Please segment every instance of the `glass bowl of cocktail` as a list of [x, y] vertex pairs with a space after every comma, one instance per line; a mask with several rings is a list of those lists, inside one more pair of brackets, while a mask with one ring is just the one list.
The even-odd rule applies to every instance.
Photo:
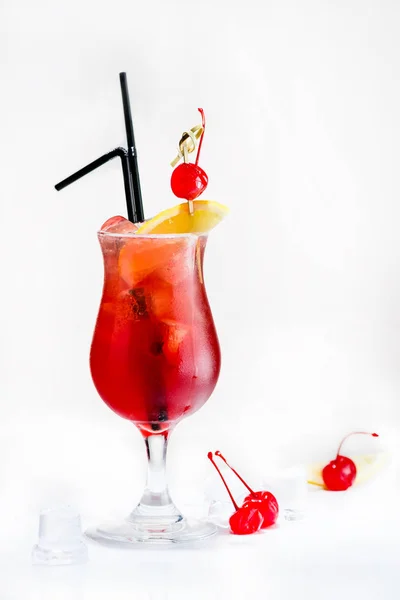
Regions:
[[[166, 481], [166, 451], [170, 432], [183, 419], [198, 410], [209, 398], [215, 388], [220, 371], [220, 347], [204, 284], [203, 259], [209, 233], [227, 215], [227, 208], [216, 202], [197, 199], [207, 185], [207, 176], [197, 163], [205, 126], [202, 110], [202, 123], [182, 135], [174, 165], [182, 159], [183, 163], [174, 170], [171, 184], [174, 193], [186, 201], [142, 223], [137, 217], [138, 206], [128, 207], [131, 221], [122, 217], [109, 218], [98, 233], [104, 262], [104, 286], [91, 348], [90, 360], [92, 379], [101, 399], [117, 414], [135, 424], [144, 438], [148, 457], [147, 485], [139, 503], [127, 518], [87, 530], [86, 535], [97, 541], [124, 546], [167, 545], [203, 540], [213, 535], [217, 528], [209, 522], [187, 520], [171, 500]], [[125, 164], [130, 178], [131, 192], [138, 186], [137, 162], [133, 172], [128, 159]], [[196, 163], [189, 163], [188, 154], [193, 151], [199, 141]], [[127, 117], [128, 146], [129, 146], [130, 113]], [[125, 178], [123, 148], [120, 153]], [[127, 195], [127, 203], [132, 202], [132, 195]], [[127, 98], [124, 98], [124, 109], [127, 110]], [[67, 183], [77, 179], [72, 176]], [[131, 183], [136, 176], [136, 186]]]

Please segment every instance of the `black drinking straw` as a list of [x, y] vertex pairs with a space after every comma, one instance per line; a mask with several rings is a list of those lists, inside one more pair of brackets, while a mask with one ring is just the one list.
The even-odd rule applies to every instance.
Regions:
[[133, 195], [135, 200], [137, 220], [140, 222], [144, 221], [144, 214], [142, 201], [140, 181], [138, 167], [137, 156], [131, 110], [128, 87], [126, 72], [122, 72], [119, 74], [123, 106], [126, 132], [128, 151], [128, 160], [131, 177], [133, 191]]
[[124, 183], [128, 219], [134, 223], [143, 221], [144, 217], [139, 176], [136, 152], [132, 119], [127, 84], [126, 73], [120, 73], [121, 89], [123, 101], [125, 122], [128, 145], [128, 150], [121, 147], [116, 148], [95, 160], [59, 183], [55, 185], [55, 189], [59, 191], [114, 158], [119, 157], [121, 161]]

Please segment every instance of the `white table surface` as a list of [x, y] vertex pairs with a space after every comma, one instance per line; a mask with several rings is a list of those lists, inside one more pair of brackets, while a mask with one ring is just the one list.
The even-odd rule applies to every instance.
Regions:
[[223, 533], [203, 547], [190, 549], [152, 550], [117, 550], [89, 544], [89, 561], [86, 565], [62, 567], [33, 567], [30, 562], [31, 547], [35, 541], [23, 535], [13, 540], [12, 551], [6, 551], [7, 540], [3, 540], [3, 548], [0, 591], [0, 599], [42, 600], [133, 599], [143, 600], [222, 599], [258, 597], [283, 600], [297, 598], [398, 600], [400, 596], [400, 558], [399, 495], [396, 488], [389, 492], [376, 485], [371, 489], [363, 487], [343, 493], [316, 492], [309, 494], [307, 516], [303, 521], [292, 523], [282, 522], [280, 526], [257, 535], [241, 537]]

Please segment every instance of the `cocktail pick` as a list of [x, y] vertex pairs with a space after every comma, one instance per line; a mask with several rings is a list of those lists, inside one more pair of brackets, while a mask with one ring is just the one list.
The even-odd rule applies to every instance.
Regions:
[[196, 143], [198, 139], [202, 136], [203, 132], [203, 127], [199, 125], [196, 125], [189, 130], [184, 132], [183, 133], [178, 146], [178, 153], [174, 159], [170, 163], [173, 168], [177, 165], [180, 160], [185, 157], [185, 153], [190, 153], [194, 151], [196, 147]]
[[[189, 204], [189, 212], [193, 215], [193, 201], [201, 195], [205, 190], [208, 184], [208, 177], [206, 173], [198, 164], [202, 144], [206, 125], [204, 112], [202, 108], [198, 108], [202, 118], [202, 124], [195, 127], [188, 131], [184, 132], [179, 143], [179, 155], [171, 162], [171, 166], [175, 166], [182, 157], [184, 162], [175, 168], [171, 177], [171, 188], [174, 194], [179, 198], [187, 200]], [[196, 144], [196, 139], [200, 137], [196, 158], [194, 163], [189, 163], [188, 154], [194, 151]]]

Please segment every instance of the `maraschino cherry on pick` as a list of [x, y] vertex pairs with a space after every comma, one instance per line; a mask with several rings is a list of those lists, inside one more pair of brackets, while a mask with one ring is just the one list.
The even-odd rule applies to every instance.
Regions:
[[354, 461], [347, 457], [340, 454], [343, 443], [351, 436], [357, 434], [371, 435], [373, 437], [379, 437], [377, 433], [361, 432], [352, 432], [344, 437], [339, 446], [336, 458], [326, 465], [322, 471], [322, 478], [327, 489], [333, 491], [344, 491], [353, 485], [357, 473], [357, 469]]
[[197, 153], [195, 163], [188, 163], [187, 153], [183, 152], [184, 162], [174, 169], [171, 178], [171, 188], [174, 194], [179, 198], [185, 199], [190, 202], [194, 200], [204, 192], [208, 184], [208, 177], [204, 170], [198, 164], [205, 128], [205, 118], [203, 109], [199, 108], [199, 111], [202, 117], [202, 128], [203, 130], [201, 135]]
[[229, 521], [231, 532], [238, 535], [242, 535], [251, 534], [257, 532], [261, 529], [263, 522], [263, 517], [259, 509], [259, 502], [245, 502], [242, 507], [238, 506], [220, 470], [216, 464], [213, 457], [213, 453], [209, 452], [207, 456], [217, 471], [227, 491], [235, 509], [235, 511], [230, 518]]
[[251, 493], [245, 498], [244, 502], [250, 502], [257, 503], [258, 509], [261, 513], [263, 517], [263, 523], [261, 528], [264, 529], [269, 527], [275, 523], [279, 514], [279, 508], [278, 503], [275, 497], [271, 492], [265, 491], [254, 492], [239, 474], [227, 461], [220, 451], [216, 451], [215, 455], [222, 459], [231, 470], [239, 479], [248, 490]]

